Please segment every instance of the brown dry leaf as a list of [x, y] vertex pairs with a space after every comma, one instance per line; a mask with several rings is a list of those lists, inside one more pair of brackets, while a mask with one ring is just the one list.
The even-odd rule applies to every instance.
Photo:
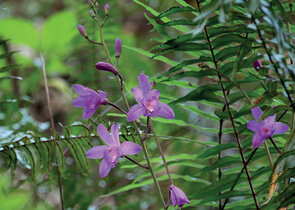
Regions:
[[286, 210], [290, 207], [288, 206], [286, 207], [281, 208], [278, 210]]
[[276, 173], [276, 172], [278, 168], [278, 164], [274, 171], [271, 181], [269, 189], [269, 196], [267, 201], [262, 204], [263, 205], [267, 204], [271, 199], [276, 189], [277, 185], [276, 183], [275, 183], [278, 177], [278, 173]]

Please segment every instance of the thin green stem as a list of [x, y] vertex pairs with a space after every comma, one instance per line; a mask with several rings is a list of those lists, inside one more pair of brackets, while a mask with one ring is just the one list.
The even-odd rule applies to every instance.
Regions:
[[150, 117], [147, 117], [147, 121], [145, 134], [143, 140], [144, 142], [146, 139], [149, 131], [150, 121]]
[[270, 152], [266, 141], [264, 141], [264, 145], [266, 150], [269, 162], [272, 170], [273, 170], [273, 164]]
[[153, 135], [158, 147], [158, 149], [162, 158], [166, 171], [171, 185], [173, 184], [173, 181], [168, 167], [163, 151], [159, 141], [153, 125], [152, 121], [150, 121], [150, 127], [153, 134]]
[[143, 168], [148, 169], [150, 168], [139, 163], [133, 159], [128, 156], [124, 156], [124, 157], [132, 162], [137, 165]]
[[271, 136], [270, 139], [272, 143], [278, 152], [280, 155], [281, 153], [281, 152], [279, 148], [277, 146]]
[[110, 102], [107, 103], [112, 106], [122, 112], [122, 113], [127, 115], [128, 113], [122, 109], [122, 108], [117, 105]]

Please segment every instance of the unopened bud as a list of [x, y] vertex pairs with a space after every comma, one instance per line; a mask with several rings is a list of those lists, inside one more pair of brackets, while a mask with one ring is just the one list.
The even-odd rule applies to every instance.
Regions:
[[93, 10], [89, 10], [89, 14], [92, 18], [95, 17], [94, 11]]
[[88, 38], [88, 34], [86, 33], [85, 28], [81, 25], [79, 23], [78, 28], [78, 30], [83, 37]]
[[106, 16], [107, 14], [108, 16], [110, 8], [108, 4], [105, 4], [104, 8]]
[[107, 71], [111, 72], [116, 75], [118, 75], [118, 71], [110, 64], [105, 62], [100, 62], [96, 63], [96, 68], [99, 70], [103, 71]]
[[115, 42], [115, 52], [116, 52], [115, 56], [118, 58], [119, 58], [122, 50], [122, 42], [120, 38], [117, 38]]
[[95, 5], [97, 8], [99, 6], [98, 2], [96, 2]]
[[156, 82], [154, 80], [151, 84], [151, 89], [154, 89], [156, 85]]
[[88, 0], [88, 4], [92, 9], [94, 6], [93, 1], [92, 0]]
[[255, 60], [257, 61], [253, 62], [253, 67], [257, 70], [261, 69], [262, 67], [263, 69], [263, 66], [260, 60]]

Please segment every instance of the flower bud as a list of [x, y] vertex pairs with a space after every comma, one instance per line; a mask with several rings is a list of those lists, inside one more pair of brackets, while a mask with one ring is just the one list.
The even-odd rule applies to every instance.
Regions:
[[92, 9], [94, 6], [93, 1], [92, 0], [88, 0], [88, 4]]
[[98, 2], [95, 2], [95, 6], [98, 7], [99, 6]]
[[83, 37], [88, 38], [88, 35], [85, 30], [83, 26], [79, 24], [78, 26], [78, 30]]
[[116, 57], [119, 58], [121, 53], [122, 47], [122, 42], [120, 38], [117, 38], [115, 42], [115, 47]]
[[108, 4], [105, 4], [104, 8], [106, 16], [107, 14], [108, 16], [110, 8]]
[[110, 64], [105, 62], [100, 62], [96, 63], [96, 68], [99, 70], [103, 71], [107, 71], [111, 72], [116, 75], [118, 75], [118, 71]]
[[151, 84], [151, 89], [154, 89], [156, 85], [156, 82], [154, 80]]
[[253, 62], [253, 67], [257, 70], [261, 69], [262, 67], [263, 69], [263, 66], [260, 60], [255, 60], [257, 61]]
[[89, 10], [89, 14], [92, 18], [95, 17], [94, 11], [93, 10]]

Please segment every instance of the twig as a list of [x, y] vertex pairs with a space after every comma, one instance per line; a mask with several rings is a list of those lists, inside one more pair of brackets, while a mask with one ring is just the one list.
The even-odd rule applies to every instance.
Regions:
[[47, 103], [49, 112], [50, 119], [51, 125], [51, 131], [53, 139], [54, 145], [55, 158], [57, 167], [58, 178], [59, 190], [60, 195], [61, 209], [64, 210], [64, 203], [63, 196], [62, 183], [60, 171], [59, 167], [59, 163], [57, 155], [56, 143], [55, 136], [55, 128], [54, 124], [53, 115], [51, 107], [51, 103], [50, 99], [48, 86], [47, 79], [45, 64], [44, 58], [41, 52], [40, 55], [42, 63], [42, 67], [44, 82], [46, 94]]
[[[217, 71], [217, 74], [220, 81], [220, 85], [222, 90], [225, 102], [233, 129], [235, 134], [239, 150], [242, 160], [250, 187], [255, 204], [257, 210], [258, 208], [259, 210], [259, 205], [257, 200], [256, 197], [254, 188], [252, 183], [250, 174], [247, 167], [245, 158], [243, 152], [239, 137], [234, 121], [230, 108], [228, 100], [226, 94], [225, 89], [222, 82], [222, 78], [221, 74]], [[216, 71], [218, 68], [217, 62], [216, 60], [212, 46], [210, 40], [207, 30], [206, 26], [205, 25], [204, 29], [206, 37], [210, 50], [211, 54], [215, 67]], [[199, 1], [197, 0], [196, 0], [199, 10], [200, 14], [201, 13]]]

